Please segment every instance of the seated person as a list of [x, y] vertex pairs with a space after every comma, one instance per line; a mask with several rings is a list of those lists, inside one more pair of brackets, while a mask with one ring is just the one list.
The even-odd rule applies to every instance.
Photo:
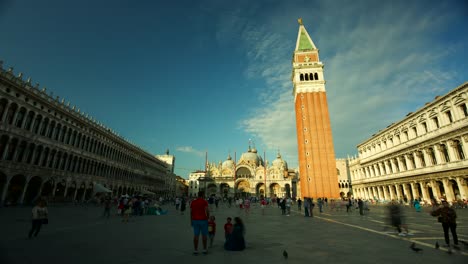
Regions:
[[234, 224], [233, 228], [232, 233], [228, 235], [224, 246], [225, 249], [231, 251], [241, 251], [245, 249], [245, 241], [244, 239], [245, 229], [244, 225], [242, 221], [239, 217], [235, 217], [234, 220]]

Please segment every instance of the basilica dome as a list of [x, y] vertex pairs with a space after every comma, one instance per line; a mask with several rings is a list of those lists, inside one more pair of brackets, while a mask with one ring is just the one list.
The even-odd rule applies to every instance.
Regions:
[[255, 148], [251, 149], [250, 150], [250, 146], [248, 152], [243, 153], [240, 158], [239, 163], [243, 162], [243, 161], [248, 164], [258, 166], [263, 165], [263, 159], [257, 154], [257, 150]]
[[226, 168], [230, 169], [234, 169], [235, 165], [233, 160], [232, 159], [230, 155], [229, 155], [227, 159], [228, 160], [225, 160], [222, 164], [222, 169], [226, 169]]
[[284, 170], [287, 170], [288, 168], [287, 162], [283, 160], [279, 152], [277, 155], [277, 158], [272, 162], [272, 166], [275, 167], [280, 168]]

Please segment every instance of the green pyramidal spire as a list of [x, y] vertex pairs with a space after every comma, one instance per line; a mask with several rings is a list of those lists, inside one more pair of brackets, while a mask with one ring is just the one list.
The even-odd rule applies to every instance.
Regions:
[[298, 21], [300, 26], [299, 29], [298, 39], [297, 40], [296, 51], [301, 51], [312, 50], [316, 49], [316, 47], [313, 42], [302, 23], [302, 19], [299, 19]]

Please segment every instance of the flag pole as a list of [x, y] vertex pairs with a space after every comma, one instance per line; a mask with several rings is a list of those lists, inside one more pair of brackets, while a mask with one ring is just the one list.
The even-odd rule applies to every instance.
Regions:
[[265, 200], [267, 197], [267, 181], [266, 177], [267, 173], [266, 175], [267, 168], [266, 155], [266, 151], [264, 151], [264, 178], [265, 189], [264, 194], [265, 198], [264, 196]]

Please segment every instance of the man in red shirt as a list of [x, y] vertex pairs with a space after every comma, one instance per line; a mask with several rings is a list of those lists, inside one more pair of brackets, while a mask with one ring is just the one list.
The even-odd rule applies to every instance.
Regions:
[[191, 213], [191, 224], [193, 228], [194, 234], [194, 255], [198, 255], [198, 246], [200, 231], [202, 235], [203, 250], [203, 254], [207, 254], [207, 243], [208, 225], [209, 211], [208, 206], [208, 202], [204, 198], [204, 192], [199, 190], [198, 194], [198, 198], [192, 201], [190, 205]]

